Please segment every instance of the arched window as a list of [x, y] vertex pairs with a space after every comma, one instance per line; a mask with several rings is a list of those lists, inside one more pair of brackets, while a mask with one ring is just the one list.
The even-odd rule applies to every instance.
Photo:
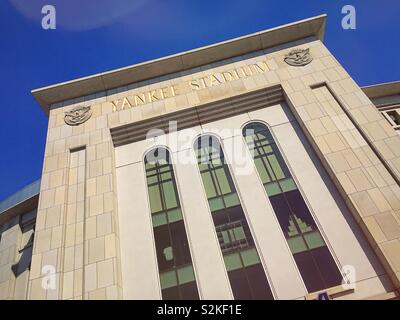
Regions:
[[294, 180], [269, 130], [263, 123], [250, 123], [243, 130], [243, 135], [254, 159], [255, 165], [276, 215], [306, 286], [308, 291], [312, 292], [342, 284], [342, 277], [332, 256]]
[[194, 146], [197, 156], [198, 164], [211, 211], [214, 224], [233, 293], [235, 299], [274, 299], [271, 291], [252, 236], [232, 179], [229, 169], [225, 161], [224, 155], [220, 145], [218, 139], [212, 136], [202, 136], [197, 141]]
[[174, 175], [173, 168], [168, 150], [164, 148], [157, 148], [146, 154], [145, 161], [145, 166], [149, 198], [158, 264], [163, 299], [199, 299], [198, 291], [187, 237], [182, 212]]

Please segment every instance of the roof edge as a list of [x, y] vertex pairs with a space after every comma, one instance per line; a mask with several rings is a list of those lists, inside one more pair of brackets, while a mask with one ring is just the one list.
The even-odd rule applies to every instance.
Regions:
[[400, 81], [391, 81], [393, 82], [388, 82], [370, 85], [361, 87], [361, 88], [367, 96], [371, 99], [400, 94]]

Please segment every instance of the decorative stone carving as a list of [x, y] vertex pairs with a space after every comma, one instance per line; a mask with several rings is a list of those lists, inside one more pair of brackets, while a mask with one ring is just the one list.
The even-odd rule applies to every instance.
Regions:
[[309, 48], [305, 49], [294, 49], [292, 50], [285, 56], [284, 61], [288, 64], [292, 66], [304, 66], [310, 63], [313, 59], [310, 52]]
[[64, 119], [65, 123], [71, 126], [76, 126], [81, 124], [85, 122], [91, 117], [92, 113], [91, 107], [90, 106], [84, 107], [86, 106], [76, 106], [78, 107], [74, 107], [71, 111], [65, 112], [65, 116]]

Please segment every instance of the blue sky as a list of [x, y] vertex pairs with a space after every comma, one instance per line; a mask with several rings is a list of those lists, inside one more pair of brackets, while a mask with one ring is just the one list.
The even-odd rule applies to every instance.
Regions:
[[[329, 14], [325, 40], [327, 46], [360, 85], [400, 80], [400, 25], [398, 19], [400, 8], [400, 0], [306, 0], [298, 1], [264, 0], [229, 1], [207, 0], [197, 1], [181, 0], [0, 0], [0, 78], [1, 117], [0, 134], [0, 200], [40, 177], [42, 166], [47, 125], [47, 118], [30, 93], [32, 89], [144, 61], [217, 42], [324, 13]], [[46, 30], [41, 29], [41, 7], [46, 4], [55, 5], [57, 14], [57, 30]], [[357, 30], [342, 30], [341, 25], [341, 7], [350, 3], [357, 9]]]

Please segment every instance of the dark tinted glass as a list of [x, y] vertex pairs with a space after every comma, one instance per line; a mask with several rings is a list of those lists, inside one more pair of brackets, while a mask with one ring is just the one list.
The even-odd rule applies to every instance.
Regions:
[[174, 266], [174, 261], [173, 256], [172, 245], [170, 239], [170, 235], [168, 225], [165, 225], [154, 228], [154, 235], [156, 247], [157, 257], [158, 261], [159, 271], [164, 271]]
[[309, 210], [305, 203], [305, 202], [302, 196], [299, 191], [300, 190], [293, 190], [295, 191], [290, 191], [285, 193], [285, 197], [290, 208], [292, 213], [295, 215], [307, 224], [316, 228], [316, 225], [314, 219], [313, 219]]
[[289, 226], [290, 210], [288, 205], [283, 194], [277, 194], [279, 195], [272, 196], [270, 197], [270, 201], [272, 205], [280, 225], [285, 234], [287, 233]]
[[268, 300], [272, 300], [273, 298], [272, 294], [268, 287], [267, 287], [263, 285], [267, 280], [264, 271], [261, 264], [255, 264], [257, 265], [249, 266], [246, 270], [247, 276], [254, 295], [255, 299], [260, 300], [264, 299]]
[[179, 288], [176, 286], [173, 287], [165, 289], [162, 290], [162, 296], [163, 300], [178, 300], [182, 299], [179, 293]]
[[308, 251], [304, 251], [299, 253], [294, 254], [294, 258], [301, 274], [308, 291], [311, 292], [317, 291], [326, 287], [322, 279], [322, 276], [313, 259], [311, 252]]
[[342, 277], [327, 247], [326, 246], [318, 248], [312, 250], [312, 254], [315, 261], [318, 266], [323, 278], [326, 283], [326, 287], [332, 287], [337, 285], [341, 283]]
[[228, 274], [230, 281], [231, 286], [234, 296], [235, 300], [247, 300], [252, 298], [252, 292], [251, 292], [249, 283], [246, 277], [245, 271], [243, 269], [239, 269], [234, 271], [230, 271]]
[[176, 262], [177, 265], [182, 265], [186, 264], [191, 263], [191, 257], [183, 221], [173, 223], [169, 224], [170, 228], [172, 241], [173, 245]]
[[180, 285], [181, 295], [182, 295], [182, 299], [187, 300], [195, 300], [199, 299], [199, 297], [197, 287], [195, 282], [191, 282], [186, 284]]

